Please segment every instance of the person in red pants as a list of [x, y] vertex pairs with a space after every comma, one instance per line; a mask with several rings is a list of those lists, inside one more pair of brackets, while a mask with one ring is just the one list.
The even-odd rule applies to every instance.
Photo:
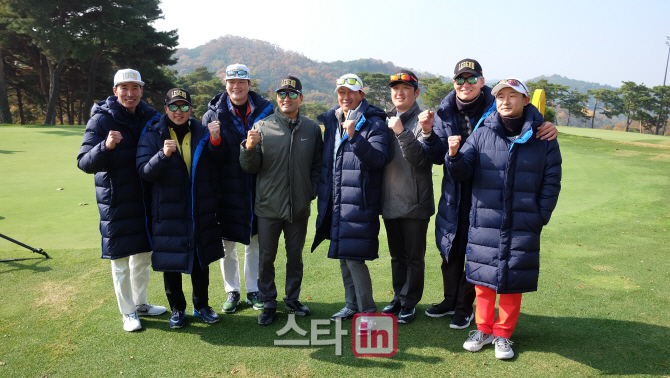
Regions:
[[[522, 293], [536, 291], [539, 273], [540, 236], [543, 226], [547, 224], [558, 200], [561, 176], [561, 156], [557, 140], [545, 141], [533, 137], [544, 118], [533, 105], [529, 105], [528, 89], [523, 82], [513, 77], [499, 82], [491, 91], [496, 100], [496, 109], [484, 122], [482, 127], [476, 128], [459, 151], [461, 135], [448, 137], [449, 151], [445, 163], [449, 177], [458, 182], [472, 179], [472, 206], [470, 212], [470, 226], [466, 251], [466, 280], [475, 285], [476, 303], [475, 319], [477, 327], [463, 345], [466, 350], [476, 352], [489, 343], [495, 344], [495, 356], [499, 359], [508, 359], [514, 356], [510, 340], [519, 316]], [[495, 319], [495, 302], [499, 295], [499, 316]]]

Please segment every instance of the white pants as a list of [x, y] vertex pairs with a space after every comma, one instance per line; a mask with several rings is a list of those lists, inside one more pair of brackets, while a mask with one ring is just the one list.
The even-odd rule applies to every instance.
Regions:
[[117, 299], [120, 312], [125, 315], [136, 312], [136, 305], [147, 303], [147, 291], [149, 279], [152, 252], [144, 252], [122, 258], [111, 260], [112, 276]]
[[[220, 260], [221, 269], [223, 277], [225, 290], [228, 293], [235, 291], [240, 292], [241, 286], [238, 257], [236, 247], [236, 242], [225, 240], [223, 241], [225, 257]], [[258, 235], [254, 235], [250, 240], [250, 244], [245, 246], [245, 256], [244, 273], [246, 292], [249, 293], [258, 291], [259, 248], [258, 239]]]

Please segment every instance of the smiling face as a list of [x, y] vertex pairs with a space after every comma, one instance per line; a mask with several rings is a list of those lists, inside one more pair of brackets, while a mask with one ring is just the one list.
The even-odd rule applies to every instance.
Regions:
[[[478, 96], [481, 91], [481, 88], [484, 86], [485, 82], [483, 77], [481, 77], [476, 84], [469, 84], [466, 80], [463, 85], [459, 85], [453, 80], [455, 90], [458, 97], [461, 101], [465, 102], [469, 102], [473, 100]], [[463, 73], [458, 77], [467, 78], [473, 75], [471, 73]]]
[[246, 79], [231, 79], [226, 81], [226, 89], [229, 96], [233, 104], [240, 106], [240, 105], [244, 105], [247, 101], [248, 95], [250, 88], [250, 81]]
[[[189, 107], [189, 111], [183, 113], [179, 107], [175, 112], [171, 112], [167, 106], [165, 106], [165, 111], [171, 121], [178, 125], [181, 125], [187, 122], [192, 112], [192, 107]], [[188, 103], [184, 101], [178, 101], [172, 104], [179, 106], [183, 105], [188, 105]]]
[[408, 84], [404, 83], [399, 83], [392, 86], [391, 89], [391, 95], [393, 104], [394, 104], [399, 112], [405, 112], [409, 110], [418, 98], [420, 94], [420, 89], [414, 87]]
[[496, 95], [496, 109], [501, 116], [509, 118], [516, 118], [522, 116], [524, 107], [529, 104], [529, 98], [511, 88], [502, 88]]
[[346, 87], [339, 87], [337, 91], [338, 102], [343, 111], [347, 112], [356, 109], [364, 98], [364, 92], [358, 91], [354, 91]]
[[113, 88], [113, 92], [117, 97], [120, 104], [126, 108], [129, 112], [134, 113], [136, 108], [140, 101], [143, 94], [143, 88], [139, 84], [135, 83], [121, 83]]
[[[277, 93], [276, 98], [278, 106], [280, 112], [286, 116], [291, 119], [295, 119], [297, 117], [300, 104], [301, 104], [303, 99], [303, 95], [299, 94], [296, 99], [292, 99], [287, 95], [283, 100]], [[281, 90], [287, 94], [291, 91], [287, 90]]]

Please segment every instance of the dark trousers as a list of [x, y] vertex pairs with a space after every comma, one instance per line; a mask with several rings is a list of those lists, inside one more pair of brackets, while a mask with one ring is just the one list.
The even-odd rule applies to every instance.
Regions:
[[[193, 289], [192, 298], [194, 309], [199, 310], [208, 306], [209, 267], [202, 268], [194, 253], [194, 259], [192, 273], [190, 274]], [[186, 302], [182, 286], [182, 273], [176, 272], [164, 272], [164, 282], [165, 290], [171, 310], [185, 311], [186, 307]]]
[[258, 217], [259, 265], [259, 291], [260, 299], [264, 304], [264, 308], [277, 308], [277, 289], [275, 283], [275, 270], [274, 263], [276, 259], [280, 235], [283, 231], [287, 258], [286, 267], [285, 302], [298, 302], [303, 274], [303, 267], [302, 252], [304, 247], [307, 230], [308, 219], [294, 221], [293, 223], [279, 219], [275, 219]]
[[466, 257], [464, 252], [466, 245], [462, 245], [461, 240], [461, 232], [462, 227], [459, 227], [452, 243], [448, 263], [442, 254], [442, 262], [441, 267], [444, 289], [444, 298], [447, 308], [454, 309], [456, 314], [466, 316], [470, 316], [473, 312], [473, 305], [476, 296], [474, 284], [467, 282], [464, 267]]
[[429, 219], [385, 219], [384, 222], [387, 233], [389, 251], [391, 256], [392, 278], [394, 293], [394, 300], [399, 300], [402, 307], [410, 309], [415, 307], [422, 297], [424, 287], [425, 267], [426, 237]]

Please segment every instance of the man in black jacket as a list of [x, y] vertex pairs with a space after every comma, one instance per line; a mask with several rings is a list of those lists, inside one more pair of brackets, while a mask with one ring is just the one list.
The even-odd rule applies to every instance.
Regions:
[[138, 315], [160, 315], [166, 311], [166, 307], [149, 305], [146, 300], [151, 258], [151, 248], [145, 220], [144, 193], [140, 178], [135, 168], [135, 158], [139, 137], [145, 125], [151, 120], [159, 117], [158, 113], [141, 100], [144, 84], [138, 71], [130, 69], [122, 69], [115, 74], [113, 91], [114, 95], [93, 105], [92, 116], [87, 125], [77, 159], [78, 167], [85, 172], [95, 174], [96, 199], [100, 214], [100, 230], [102, 237], [102, 258], [110, 259], [114, 284], [118, 305], [123, 317], [124, 331], [134, 331], [142, 328]]

